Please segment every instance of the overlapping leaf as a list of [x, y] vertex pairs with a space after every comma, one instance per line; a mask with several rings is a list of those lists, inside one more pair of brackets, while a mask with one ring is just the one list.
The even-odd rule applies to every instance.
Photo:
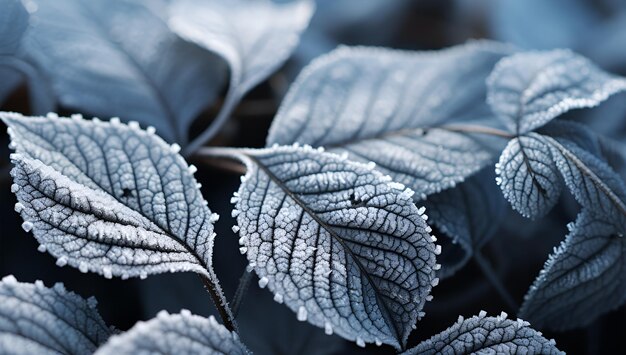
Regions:
[[300, 320], [306, 320], [330, 333], [334, 332], [363, 346], [368, 342], [387, 343], [398, 347], [405, 342], [417, 319], [431, 289], [438, 282], [434, 275], [436, 249], [428, 233], [429, 229], [411, 199], [412, 190], [396, 190], [400, 187], [367, 166], [349, 161], [334, 154], [323, 153], [307, 147], [278, 147], [264, 150], [208, 150], [209, 154], [232, 156], [242, 160], [249, 169], [234, 201], [241, 246], [250, 263], [260, 278], [259, 285], [269, 287], [277, 299], [291, 308]]
[[236, 334], [228, 330], [216, 321], [214, 317], [205, 318], [193, 315], [188, 311], [184, 310], [179, 314], [168, 314], [164, 310], [154, 319], [147, 322], [140, 322], [128, 331], [119, 335], [114, 336], [95, 353], [99, 355], [166, 354], [222, 354], [243, 355], [249, 353], [245, 347], [239, 340]]
[[432, 225], [436, 226], [443, 234], [440, 238], [449, 238], [451, 242], [443, 247], [442, 255], [437, 258], [442, 267], [438, 277], [449, 277], [466, 264], [473, 254], [475, 250], [479, 250], [493, 235], [500, 224], [501, 217], [506, 209], [505, 201], [494, 182], [495, 178], [493, 170], [487, 167], [454, 188], [429, 196], [424, 203]]
[[418, 199], [452, 186], [491, 162], [496, 152], [491, 150], [487, 139], [456, 130], [446, 129], [441, 126], [449, 123], [471, 120], [475, 122], [493, 116], [485, 102], [486, 92], [485, 80], [496, 62], [511, 51], [509, 47], [487, 42], [476, 42], [437, 52], [418, 53], [377, 48], [353, 48], [343, 47], [315, 61], [304, 70], [288, 93], [272, 125], [267, 141], [267, 145], [299, 143], [325, 147], [334, 152], [348, 152], [351, 159], [364, 162], [375, 161], [378, 170], [391, 175], [396, 182], [402, 183], [418, 192]]
[[95, 308], [97, 302], [92, 298], [86, 300], [75, 294], [66, 290], [61, 283], [47, 289], [40, 280], [32, 284], [18, 282], [13, 276], [5, 276], [0, 283], [0, 352], [4, 354], [90, 354], [112, 334], [113, 330], [107, 327]]
[[180, 0], [172, 3], [169, 24], [172, 30], [185, 39], [218, 54], [227, 61], [230, 68], [230, 87], [221, 112], [209, 129], [202, 133], [189, 147], [189, 152], [193, 151], [213, 136], [228, 117], [233, 107], [244, 95], [250, 89], [266, 78], [286, 60], [297, 45], [301, 32], [306, 28], [313, 13], [314, 3], [310, 0], [303, 0], [285, 4], [277, 4], [267, 0], [256, 1], [248, 0], [237, 0], [225, 2], [218, 0]]
[[61, 266], [68, 264], [85, 272], [95, 272], [105, 276], [144, 277], [152, 273], [191, 271], [204, 275], [217, 284], [212, 268], [213, 223], [218, 217], [211, 213], [202, 197], [192, 174], [194, 170], [177, 153], [177, 146], [170, 146], [151, 132], [141, 131], [136, 123], [128, 126], [116, 122], [86, 121], [80, 118], [24, 117], [18, 114], [2, 113], [0, 117], [8, 126], [16, 153], [12, 155], [14, 184], [12, 188], [19, 202], [15, 207], [24, 220], [23, 229], [33, 232], [40, 244], [40, 251], [48, 251], [57, 258], [57, 264]]
[[160, 1], [145, 2], [126, 0], [112, 2], [104, 0], [87, 1], [75, 0], [60, 0], [56, 1], [32, 0], [30, 5], [38, 7], [21, 44], [20, 57], [33, 64], [43, 73], [41, 85], [49, 85], [54, 91], [59, 102], [66, 107], [106, 117], [119, 116], [156, 127], [164, 139], [182, 144], [186, 142], [189, 125], [199, 112], [218, 95], [223, 82], [225, 69], [222, 62], [214, 55], [182, 40], [170, 31], [165, 21], [155, 14], [165, 12], [165, 3]]
[[554, 118], [572, 109], [596, 106], [613, 94], [626, 90], [626, 79], [602, 71], [587, 59], [566, 50], [554, 50], [543, 52], [526, 52], [513, 55], [500, 61], [488, 79], [488, 101], [495, 113], [499, 116], [510, 132], [517, 134], [523, 134], [543, 126]]
[[421, 343], [403, 354], [407, 355], [428, 354], [496, 354], [565, 354], [557, 348], [554, 340], [548, 340], [539, 332], [531, 328], [529, 323], [520, 319], [514, 320], [509, 320], [504, 312], [498, 317], [487, 317], [484, 311], [478, 315], [465, 320], [461, 315], [456, 323], [446, 330]]
[[511, 204], [514, 209], [524, 216], [531, 218], [541, 217], [548, 213], [556, 203], [562, 192], [563, 183], [551, 153], [549, 144], [542, 135], [533, 132], [512, 139], [504, 150], [496, 167], [497, 181], [505, 197]]
[[536, 326], [556, 330], [566, 330], [587, 325], [599, 316], [623, 304], [626, 299], [626, 240], [624, 236], [626, 225], [584, 210], [570, 227], [570, 233], [562, 243], [549, 258], [540, 274], [531, 287], [520, 310], [520, 316], [532, 320]]
[[22, 36], [28, 25], [28, 14], [20, 0], [0, 0], [0, 79], [0, 104], [4, 101], [9, 94], [21, 83], [21, 77], [17, 71], [9, 66], [11, 62], [8, 56], [15, 54]]

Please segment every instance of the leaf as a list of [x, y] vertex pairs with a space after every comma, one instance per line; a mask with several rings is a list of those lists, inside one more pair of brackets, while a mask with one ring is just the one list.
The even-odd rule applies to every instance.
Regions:
[[19, 42], [28, 25], [28, 14], [20, 0], [0, 0], [0, 79], [0, 104], [2, 104], [6, 99], [17, 87], [21, 82], [21, 78], [18, 72], [8, 65], [12, 62], [8, 57], [15, 53], [19, 45]]
[[519, 53], [503, 59], [498, 63], [487, 81], [488, 91], [487, 100], [492, 109], [500, 118], [510, 132], [517, 134], [523, 134], [539, 128], [558, 116], [572, 109], [592, 107], [596, 106], [614, 94], [626, 90], [626, 80], [601, 70], [588, 60], [567, 50], [551, 50], [553, 51]]
[[221, 292], [212, 268], [213, 223], [219, 218], [208, 209], [192, 174], [196, 167], [190, 166], [177, 153], [179, 146], [170, 146], [151, 132], [142, 131], [137, 124], [123, 125], [116, 120], [110, 122], [86, 121], [77, 116], [72, 119], [51, 117], [24, 117], [18, 114], [2, 113], [0, 117], [7, 124], [16, 153], [10, 157], [15, 166], [11, 173], [14, 179], [12, 189], [19, 202], [15, 207], [24, 220], [23, 228], [32, 232], [40, 244], [40, 250], [50, 252], [56, 259], [59, 266], [68, 264], [84, 272], [95, 272], [109, 278], [113, 276], [145, 278], [148, 274], [168, 272], [193, 271], [206, 277], [215, 284], [213, 298], [219, 298]]
[[66, 290], [62, 284], [58, 283], [51, 288], [45, 287], [41, 281], [37, 281], [33, 284], [19, 282], [12, 276], [5, 276], [0, 283], [0, 346], [0, 352], [4, 354], [46, 354], [50, 353], [69, 354], [90, 354], [113, 333], [113, 329], [108, 328], [96, 310], [97, 301], [93, 298], [86, 300], [79, 296]]
[[418, 198], [452, 187], [491, 162], [496, 153], [483, 136], [474, 136], [466, 132], [443, 128], [448, 123], [492, 118], [492, 114], [484, 101], [486, 93], [485, 79], [496, 62], [511, 51], [509, 47], [489, 42], [474, 42], [437, 52], [414, 52], [362, 47], [342, 47], [316, 60], [305, 69], [292, 86], [270, 128], [267, 145], [299, 143], [325, 147], [333, 152], [350, 154], [350, 159], [365, 162], [374, 161], [381, 172], [391, 175], [394, 181], [404, 184], [418, 192]]
[[525, 217], [532, 218], [538, 218], [547, 214], [557, 202], [563, 189], [563, 183], [551, 153], [549, 144], [542, 135], [533, 132], [511, 139], [501, 155], [498, 164], [496, 165], [497, 181], [506, 199], [510, 202], [512, 207]]
[[245, 347], [239, 340], [236, 334], [228, 330], [211, 316], [207, 319], [199, 316], [193, 315], [188, 310], [182, 310], [180, 314], [169, 314], [164, 311], [160, 312], [157, 317], [146, 322], [139, 322], [127, 332], [113, 336], [94, 354], [99, 355], [146, 354], [224, 354], [241, 355], [249, 353]]
[[22, 42], [21, 57], [36, 66], [49, 81], [43, 83], [53, 89], [61, 105], [67, 108], [105, 117], [123, 116], [125, 120], [135, 120], [145, 125], [153, 125], [167, 141], [185, 144], [189, 126], [200, 111], [218, 95], [224, 78], [221, 61], [210, 53], [182, 40], [170, 31], [165, 21], [154, 14], [165, 12], [165, 3], [158, 1], [145, 2], [126, 0], [115, 1], [97, 0], [92, 1], [66, 0], [51, 1], [33, 0], [32, 4], [37, 7], [36, 17], [33, 21]]
[[282, 65], [288, 58], [297, 45], [300, 36], [307, 26], [314, 11], [314, 3], [309, 0], [302, 0], [284, 4], [277, 4], [267, 0], [236, 0], [227, 2], [216, 0], [205, 1], [201, 0], [179, 0], [172, 3], [169, 24], [170, 28], [181, 37], [219, 55], [227, 62], [230, 68], [230, 80], [229, 89], [220, 112], [209, 128], [200, 134], [184, 152], [191, 153], [214, 136], [229, 117], [233, 108], [248, 91], [265, 79]]
[[626, 299], [626, 243], [623, 235], [625, 226], [623, 222], [617, 223], [600, 215], [594, 215], [584, 208], [575, 223], [568, 225], [570, 232], [565, 239], [549, 258], [544, 267], [530, 289], [520, 310], [520, 316], [532, 320], [537, 327], [561, 331], [586, 326], [599, 316], [623, 304]]
[[430, 231], [411, 199], [412, 191], [407, 189], [403, 191], [371, 167], [349, 161], [334, 154], [322, 153], [307, 147], [280, 147], [258, 150], [208, 149], [209, 154], [235, 157], [246, 164], [248, 171], [233, 201], [237, 203], [233, 214], [237, 219], [242, 254], [246, 253], [250, 265], [260, 277], [259, 286], [266, 286], [282, 301], [297, 314], [298, 319], [324, 328], [328, 334], [333, 332], [362, 346], [367, 342], [386, 343], [398, 347], [405, 342], [421, 311], [431, 289], [438, 281], [435, 277], [435, 254], [439, 252], [431, 241]]
[[494, 234], [506, 209], [506, 205], [495, 183], [495, 176], [493, 170], [487, 167], [454, 188], [430, 196], [424, 202], [431, 225], [435, 226], [444, 234], [443, 238], [448, 238], [453, 243], [443, 246], [441, 256], [438, 257], [438, 262], [443, 266], [437, 276], [444, 278], [451, 276], [468, 262], [475, 250], [479, 250]]
[[622, 178], [609, 166], [605, 160], [586, 150], [570, 140], [559, 137], [549, 138], [551, 149], [556, 165], [561, 173], [566, 185], [580, 204], [589, 209], [589, 213], [619, 223], [626, 220], [626, 186]]
[[515, 321], [507, 319], [507, 314], [503, 312], [498, 317], [487, 317], [485, 312], [481, 310], [480, 315], [465, 319], [460, 315], [457, 322], [446, 330], [421, 343], [416, 347], [404, 353], [405, 355], [422, 354], [522, 354], [566, 354], [557, 349], [555, 341], [546, 339], [541, 333], [531, 328], [529, 323], [519, 319]]
[[14, 54], [18, 49], [20, 40], [28, 25], [28, 21], [29, 17], [28, 13], [20, 0], [0, 0], [0, 56]]

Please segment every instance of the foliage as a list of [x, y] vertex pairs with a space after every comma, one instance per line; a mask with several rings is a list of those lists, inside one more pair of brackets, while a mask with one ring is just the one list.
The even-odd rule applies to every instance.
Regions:
[[[0, 353], [249, 353], [240, 329], [237, 317], [253, 276], [293, 318], [360, 346], [385, 344], [407, 354], [438, 353], [563, 353], [525, 320], [480, 315], [460, 320], [444, 331], [414, 345], [409, 335], [425, 331], [418, 325], [441, 278], [451, 279], [473, 258], [508, 306], [538, 329], [563, 331], [585, 326], [626, 302], [626, 241], [626, 147], [572, 117], [580, 109], [593, 109], [626, 89], [626, 79], [603, 69], [588, 59], [567, 49], [530, 50], [493, 41], [473, 41], [441, 50], [419, 51], [343, 45], [313, 60], [300, 72], [276, 111], [263, 148], [218, 147], [215, 142], [246, 95], [277, 72], [295, 51], [295, 59], [304, 57], [298, 42], [315, 32], [314, 2], [305, 0], [282, 4], [266, 1], [106, 0], [0, 0], [0, 102], [22, 85], [28, 87], [31, 114], [0, 112], [11, 139], [12, 189], [24, 231], [34, 234], [40, 250], [56, 257], [56, 264], [111, 278], [145, 278], [156, 274], [192, 272], [200, 276], [224, 324], [186, 311], [171, 315], [165, 312], [122, 333], [107, 327], [95, 308], [95, 299], [85, 300], [60, 285], [47, 289], [42, 282], [20, 283], [8, 275], [0, 284]], [[549, 257], [518, 309], [481, 251], [506, 226], [517, 228], [507, 212], [507, 203], [518, 213], [533, 220], [525, 225], [540, 225], [561, 207], [578, 216], [560, 245]], [[212, 170], [204, 191], [188, 159], [243, 175], [231, 200], [232, 234], [248, 264], [230, 304], [215, 270], [216, 238], [223, 238], [206, 191], [216, 189], [217, 172]], [[198, 119], [214, 104], [212, 122]], [[108, 120], [84, 119], [82, 115], [115, 116]], [[62, 118], [68, 110], [82, 112]]]

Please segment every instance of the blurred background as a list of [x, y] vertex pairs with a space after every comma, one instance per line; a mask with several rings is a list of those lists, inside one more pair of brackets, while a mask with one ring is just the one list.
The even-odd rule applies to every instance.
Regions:
[[[317, 0], [317, 10], [292, 57], [282, 68], [248, 94], [239, 105], [230, 120], [210, 145], [262, 147], [272, 119], [289, 85], [302, 68], [312, 59], [334, 48], [339, 44], [377, 46], [414, 50], [438, 49], [462, 43], [471, 38], [487, 38], [510, 42], [526, 49], [569, 48], [589, 58], [605, 69], [618, 74], [626, 74], [626, 0], [611, 0]], [[77, 269], [57, 267], [52, 256], [38, 252], [36, 240], [20, 228], [21, 220], [13, 210], [15, 198], [10, 191], [8, 136], [2, 132], [0, 145], [0, 276], [14, 274], [20, 281], [29, 282], [40, 279], [48, 285], [63, 281], [68, 288], [84, 296], [96, 296], [102, 316], [109, 323], [124, 331], [137, 321], [152, 318], [162, 308], [174, 313], [184, 307], [199, 315], [215, 314], [215, 310], [198, 277], [191, 274], [157, 275], [144, 280], [108, 280], [93, 274], [82, 274]], [[558, 245], [567, 233], [566, 224], [574, 220], [578, 207], [568, 196], [545, 218], [538, 221], [528, 221], [508, 210], [503, 225], [482, 251], [518, 305], [554, 247]], [[259, 289], [254, 281], [241, 308], [239, 319], [243, 339], [256, 354], [394, 354], [392, 347], [369, 345], [365, 350], [336, 336], [325, 336], [322, 330], [297, 321], [295, 315], [283, 305], [273, 302], [269, 290]], [[511, 317], [516, 315], [486, 280], [477, 264], [472, 260], [461, 270], [434, 289], [434, 301], [426, 304], [426, 316], [417, 326], [408, 343], [413, 345], [448, 327], [461, 315], [468, 317], [485, 309], [491, 316], [506, 310]], [[239, 175], [215, 170], [191, 159], [200, 168], [196, 176], [203, 186], [203, 193], [213, 211], [222, 216], [216, 225], [215, 266], [228, 298], [232, 297], [245, 266], [245, 257], [239, 254], [237, 239], [230, 228], [235, 222], [230, 216], [230, 197], [239, 185]], [[622, 307], [600, 318], [586, 328], [562, 333], [543, 332], [547, 337], [556, 339], [559, 348], [571, 354], [626, 354], [626, 307]], [[617, 95], [600, 108], [572, 113], [572, 119], [584, 121], [597, 131], [622, 141], [626, 138], [626, 101], [624, 95]], [[29, 92], [25, 84], [17, 84], [0, 105], [0, 110], [30, 113]], [[197, 132], [214, 118], [222, 103], [219, 99], [200, 115], [189, 132]], [[57, 111], [61, 116], [74, 112], [60, 106]], [[0, 80], [11, 80], [0, 68]]]

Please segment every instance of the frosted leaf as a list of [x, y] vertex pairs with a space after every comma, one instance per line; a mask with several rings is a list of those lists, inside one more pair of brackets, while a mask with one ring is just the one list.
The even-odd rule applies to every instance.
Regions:
[[622, 224], [626, 219], [626, 185], [622, 177], [615, 172], [608, 164], [605, 159], [596, 152], [587, 150], [586, 147], [581, 147], [579, 143], [562, 137], [548, 138], [556, 165], [562, 176], [566, 185], [579, 203], [590, 213], [618, 224]]
[[169, 26], [179, 36], [222, 57], [230, 66], [230, 83], [222, 111], [208, 129], [198, 136], [187, 149], [188, 153], [194, 151], [215, 134], [228, 117], [231, 109], [249, 90], [265, 79], [285, 62], [297, 45], [301, 34], [307, 26], [314, 10], [314, 1], [304, 0], [281, 4], [266, 0], [232, 0], [227, 2], [220, 0], [178, 0], [171, 3]]
[[248, 350], [238, 339], [235, 333], [229, 331], [212, 317], [205, 318], [191, 314], [187, 311], [183, 311], [179, 314], [172, 314], [160, 313], [157, 317], [146, 322], [140, 322], [126, 332], [111, 337], [95, 354], [100, 355], [127, 355], [168, 354], [227, 354], [238, 355], [249, 354]]
[[561, 194], [563, 187], [563, 182], [552, 156], [549, 145], [543, 136], [532, 132], [512, 139], [502, 153], [496, 169], [499, 179], [499, 185], [505, 197], [510, 203], [512, 207], [525, 217], [534, 218], [542, 217], [548, 213], [556, 203]]
[[626, 275], [622, 270], [626, 269], [626, 240], [623, 236], [626, 226], [623, 222], [618, 224], [602, 216], [594, 216], [583, 208], [566, 238], [549, 258], [541, 272], [531, 287], [520, 310], [520, 316], [530, 320], [538, 327], [561, 331], [587, 326], [598, 317], [622, 305], [626, 300]]
[[207, 206], [183, 157], [171, 152], [168, 145], [155, 135], [120, 124], [62, 118], [28, 117], [10, 113], [0, 113], [0, 117], [8, 125], [12, 141], [16, 144], [17, 152], [11, 156], [15, 167], [12, 171], [13, 180], [18, 187], [16, 197], [23, 207], [21, 217], [31, 224], [34, 237], [54, 256], [59, 259], [59, 265], [67, 264], [85, 271], [95, 272], [105, 276], [139, 277], [157, 273], [190, 271], [202, 274], [217, 283], [212, 267], [212, 250], [214, 238], [212, 213]]
[[448, 124], [471, 120], [488, 119], [493, 116], [486, 102], [486, 78], [498, 60], [512, 51], [509, 47], [489, 42], [475, 42], [440, 51], [415, 52], [363, 47], [342, 47], [314, 61], [300, 75], [286, 96], [270, 129], [266, 145], [299, 143], [325, 147], [332, 152], [349, 154], [350, 159], [365, 163], [374, 162], [378, 170], [417, 192], [416, 199], [453, 186], [490, 163], [501, 148], [493, 149], [484, 135], [479, 136], [443, 128]]
[[5, 276], [0, 284], [0, 354], [46, 354], [51, 353], [74, 354], [90, 354], [111, 335], [112, 331], [104, 322], [95, 308], [90, 306], [94, 301], [88, 301], [77, 295], [66, 290], [60, 283], [51, 288], [46, 288], [40, 280], [33, 284], [19, 282], [12, 276]]
[[486, 317], [481, 311], [481, 316], [476, 316], [466, 319], [459, 317], [459, 321], [444, 331], [419, 344], [415, 347], [407, 351], [402, 355], [459, 354], [543, 354], [566, 354], [557, 348], [554, 340], [549, 340], [545, 338], [538, 332], [531, 328], [527, 322], [522, 322], [506, 319], [506, 314], [496, 317]]
[[438, 275], [440, 277], [448, 277], [452, 275], [467, 263], [472, 256], [475, 250], [479, 250], [493, 235], [500, 224], [501, 218], [506, 210], [506, 203], [494, 181], [494, 173], [492, 167], [487, 167], [454, 188], [430, 196], [424, 203], [430, 217], [429, 222], [441, 231], [444, 239], [439, 241], [445, 244], [441, 255], [437, 257], [437, 262], [443, 265]]
[[576, 108], [594, 107], [615, 93], [626, 90], [626, 80], [603, 71], [585, 58], [567, 50], [554, 50], [519, 53], [503, 59], [498, 63], [487, 81], [488, 91], [488, 102], [495, 113], [499, 116], [510, 132], [521, 134], [537, 129], [563, 113]]
[[35, 65], [42, 73], [42, 79], [48, 80], [44, 85], [52, 88], [62, 106], [103, 117], [120, 116], [127, 120], [135, 120], [145, 126], [152, 125], [165, 140], [185, 145], [187, 137], [187, 130], [197, 115], [216, 98], [225, 82], [225, 66], [217, 57], [181, 39], [170, 31], [165, 20], [155, 14], [167, 14], [167, 1], [99, 0], [84, 1], [80, 0], [29, 0], [38, 9], [23, 39], [21, 49], [23, 59]]
[[422, 219], [412, 201], [400, 198], [401, 191], [390, 188], [382, 174], [368, 169], [365, 165], [343, 160], [335, 154], [322, 153], [310, 148], [279, 147], [262, 150], [212, 150], [216, 153], [240, 158], [248, 167], [245, 181], [239, 189], [240, 200], [235, 207], [240, 213], [237, 218], [240, 236], [247, 236], [247, 257], [259, 276], [268, 280], [267, 286], [272, 292], [281, 294], [286, 305], [298, 314], [298, 318], [325, 329], [329, 323], [334, 332], [347, 339], [355, 341], [360, 336], [364, 342], [373, 343], [377, 339], [397, 347], [405, 342], [430, 291], [434, 277], [435, 249], [426, 230], [428, 226]]

